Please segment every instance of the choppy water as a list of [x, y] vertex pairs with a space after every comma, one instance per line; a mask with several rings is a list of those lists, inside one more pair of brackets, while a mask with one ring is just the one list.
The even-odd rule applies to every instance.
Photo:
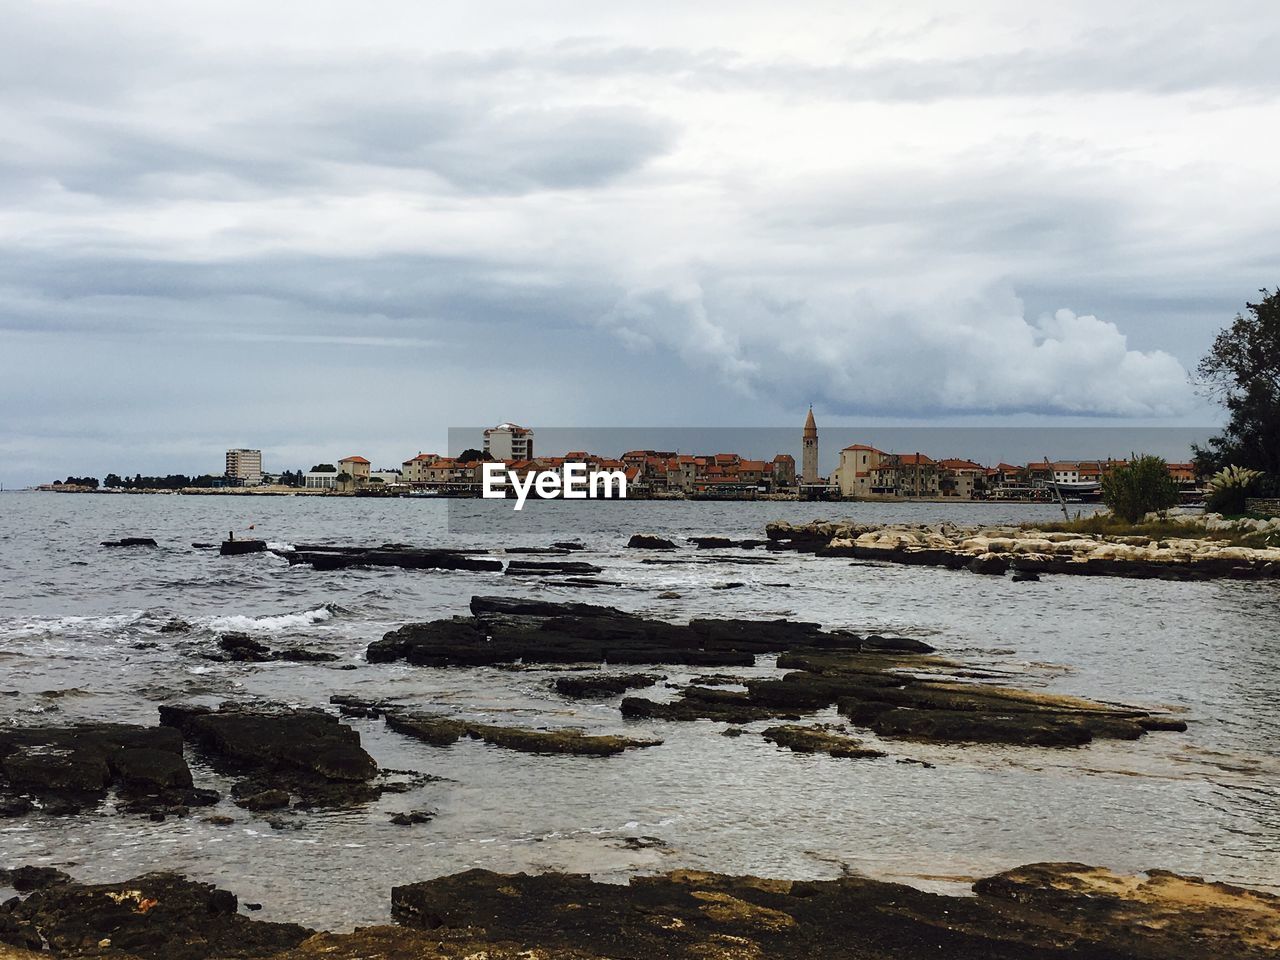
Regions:
[[[439, 501], [9, 494], [0, 496], [0, 723], [37, 723], [101, 717], [154, 724], [159, 702], [259, 698], [324, 705], [332, 693], [354, 693], [518, 725], [565, 725], [662, 737], [665, 745], [609, 758], [537, 757], [467, 741], [442, 750], [387, 732], [379, 721], [351, 721], [379, 763], [449, 778], [353, 811], [307, 813], [283, 831], [225, 802], [216, 811], [237, 817], [234, 827], [214, 827], [195, 817], [157, 822], [109, 814], [0, 821], [0, 865], [34, 862], [68, 866], [83, 879], [122, 878], [161, 867], [217, 882], [266, 907], [260, 916], [334, 928], [386, 920], [390, 886], [474, 866], [503, 870], [569, 869], [619, 881], [631, 873], [684, 866], [792, 877], [830, 877], [846, 869], [935, 889], [1034, 860], [1078, 860], [1132, 871], [1157, 866], [1280, 891], [1280, 585], [1235, 582], [1193, 583], [1057, 577], [1026, 585], [963, 573], [782, 554], [763, 566], [643, 564], [644, 553], [623, 549], [629, 534], [761, 536], [766, 520], [841, 517], [982, 523], [1053, 517], [1055, 508], [1014, 505], [711, 503], [540, 503], [513, 527], [500, 517], [446, 528], [446, 505]], [[1100, 742], [1078, 750], [888, 744], [892, 757], [930, 760], [935, 766], [797, 756], [754, 737], [724, 738], [718, 723], [623, 722], [613, 702], [576, 704], [552, 692], [549, 671], [429, 669], [362, 663], [366, 643], [404, 622], [463, 613], [475, 593], [585, 599], [677, 621], [694, 616], [791, 617], [926, 638], [946, 654], [1014, 674], [1016, 684], [1179, 710], [1192, 724], [1187, 734], [1154, 734], [1136, 743]], [[533, 544], [577, 534], [617, 588], [578, 590], [483, 573], [374, 570], [319, 573], [268, 555], [227, 558], [189, 547], [253, 525], [257, 536], [285, 543]], [[230, 628], [338, 654], [349, 664], [219, 664], [196, 656]], [[433, 822], [409, 829], [388, 824], [390, 812], [421, 807], [439, 812]], [[155, 536], [160, 549], [102, 550], [98, 541], [131, 534]], [[175, 615], [197, 625], [189, 635], [158, 632]], [[226, 789], [230, 783], [198, 766], [196, 780]], [[470, 502], [447, 509], [478, 512], [495, 505]], [[663, 668], [673, 682], [689, 678], [690, 670]], [[742, 590], [710, 590], [729, 580], [747, 582]]]

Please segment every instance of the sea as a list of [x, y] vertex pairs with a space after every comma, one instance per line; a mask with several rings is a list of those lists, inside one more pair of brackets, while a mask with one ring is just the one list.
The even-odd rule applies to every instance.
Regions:
[[[1130, 872], [1160, 867], [1280, 893], [1280, 583], [1232, 581], [1194, 583], [1049, 576], [1032, 584], [956, 571], [753, 550], [678, 551], [689, 563], [643, 563], [650, 554], [625, 547], [630, 535], [761, 537], [769, 520], [1003, 524], [1061, 518], [1056, 504], [531, 501], [518, 518], [504, 502], [310, 497], [0, 494], [0, 724], [62, 724], [105, 719], [154, 725], [161, 703], [264, 702], [326, 707], [332, 694], [352, 694], [499, 724], [660, 738], [663, 745], [606, 758], [532, 755], [465, 740], [445, 749], [410, 740], [371, 720], [347, 720], [381, 766], [430, 774], [437, 779], [362, 807], [269, 817], [230, 804], [159, 822], [105, 808], [72, 817], [35, 814], [0, 822], [0, 866], [51, 865], [91, 882], [168, 869], [218, 884], [263, 907], [255, 916], [335, 929], [388, 921], [392, 886], [478, 867], [500, 871], [572, 870], [612, 882], [681, 867], [789, 878], [864, 875], [943, 892], [964, 892], [975, 878], [1032, 861], [1080, 861]], [[793, 754], [754, 736], [724, 737], [724, 723], [623, 720], [616, 699], [574, 702], [553, 691], [554, 669], [419, 668], [363, 661], [369, 642], [406, 623], [465, 614], [473, 594], [582, 600], [682, 623], [694, 617], [794, 618], [857, 631], [915, 637], [1014, 686], [1173, 711], [1190, 729], [1069, 749], [876, 742], [889, 757], [859, 761]], [[300, 544], [405, 544], [494, 550], [577, 538], [605, 585], [586, 587], [488, 573], [376, 569], [318, 572], [271, 552], [227, 558], [193, 543], [216, 543], [230, 534], [264, 539], [282, 551]], [[227, 631], [244, 631], [273, 646], [301, 646], [338, 655], [334, 663], [221, 663], [206, 658]], [[232, 782], [190, 756], [198, 784], [228, 791]], [[154, 536], [156, 549], [100, 547], [123, 536]], [[435, 813], [425, 825], [396, 826], [389, 817], [413, 809]], [[655, 667], [675, 687], [705, 670]], [[734, 675], [777, 676], [772, 657]], [[160, 631], [174, 617], [191, 623], [188, 633]], [[206, 822], [209, 813], [235, 817], [228, 827]]]

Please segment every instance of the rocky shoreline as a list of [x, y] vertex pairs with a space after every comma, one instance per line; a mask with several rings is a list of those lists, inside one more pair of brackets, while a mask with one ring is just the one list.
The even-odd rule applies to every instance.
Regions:
[[[1116, 536], [1050, 531], [1010, 526], [962, 528], [951, 524], [883, 525], [820, 521], [799, 524], [781, 521], [766, 525], [769, 549], [808, 552], [821, 556], [944, 568], [1000, 576], [1013, 572], [1015, 579], [1034, 579], [1043, 574], [1101, 576], [1165, 580], [1280, 579], [1280, 547], [1235, 546], [1210, 536], [1215, 527], [1186, 524], [1185, 535]], [[1280, 530], [1279, 520], [1269, 522], [1268, 530]]]
[[390, 908], [395, 924], [321, 934], [298, 924], [252, 920], [232, 892], [170, 873], [153, 873], [117, 883], [81, 884], [56, 869], [28, 867], [0, 871], [0, 885], [11, 885], [21, 894], [0, 905], [0, 959], [93, 958], [104, 960], [431, 960], [435, 958], [502, 960], [766, 960], [844, 958], [870, 960], [1260, 960], [1280, 950], [1280, 897], [1157, 870], [1135, 877], [1075, 863], [1039, 863], [1016, 868], [974, 882], [972, 897], [940, 896], [901, 885], [852, 876], [823, 881], [794, 881], [683, 870], [632, 879], [627, 885], [598, 883], [579, 873], [505, 874], [477, 869], [391, 888]]

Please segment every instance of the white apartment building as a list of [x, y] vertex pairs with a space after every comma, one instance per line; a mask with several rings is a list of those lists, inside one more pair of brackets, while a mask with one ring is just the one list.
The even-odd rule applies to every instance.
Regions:
[[226, 451], [225, 464], [225, 477], [239, 485], [246, 486], [256, 486], [261, 484], [263, 479], [261, 450], [253, 449], [230, 449]]
[[496, 460], [527, 460], [533, 458], [533, 431], [509, 422], [505, 422], [484, 431], [484, 453], [488, 458]]

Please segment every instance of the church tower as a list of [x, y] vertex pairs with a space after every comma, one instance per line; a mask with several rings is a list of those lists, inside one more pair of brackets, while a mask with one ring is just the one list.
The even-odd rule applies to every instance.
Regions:
[[802, 467], [801, 482], [805, 484], [815, 484], [819, 482], [818, 463], [818, 434], [812, 406], [810, 407], [803, 431], [802, 454]]

